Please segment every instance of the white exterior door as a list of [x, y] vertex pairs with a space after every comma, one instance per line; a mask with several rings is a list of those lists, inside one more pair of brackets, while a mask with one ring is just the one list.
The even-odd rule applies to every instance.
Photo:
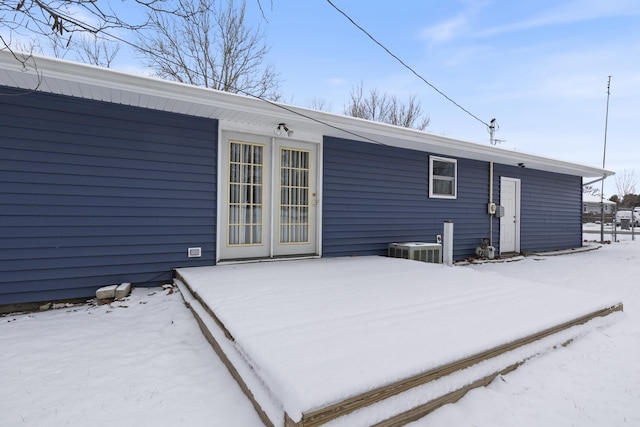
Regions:
[[223, 131], [220, 149], [219, 260], [231, 260], [303, 255], [318, 254], [317, 227], [317, 145], [313, 144], [241, 133]]
[[275, 160], [274, 186], [277, 190], [277, 195], [273, 198], [274, 212], [272, 228], [273, 256], [280, 256], [302, 254], [317, 254], [317, 240], [316, 226], [317, 216], [317, 188], [316, 145], [298, 143], [286, 140], [275, 140]]
[[500, 203], [504, 208], [504, 215], [500, 219], [500, 253], [520, 252], [520, 191], [521, 183], [519, 179], [501, 177], [500, 184]]

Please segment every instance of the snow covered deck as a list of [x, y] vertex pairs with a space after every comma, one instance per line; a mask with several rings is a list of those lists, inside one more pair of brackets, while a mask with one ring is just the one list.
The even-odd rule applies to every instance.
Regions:
[[498, 375], [513, 369], [529, 358], [572, 340], [591, 327], [591, 319], [622, 309], [622, 302], [593, 294], [502, 277], [465, 268], [380, 257], [355, 257], [255, 263], [179, 269], [176, 273], [181, 290], [207, 337], [253, 403], [266, 425], [283, 426], [347, 425], [351, 426], [400, 425], [418, 418], [439, 406], [456, 400], [472, 387], [485, 385]]

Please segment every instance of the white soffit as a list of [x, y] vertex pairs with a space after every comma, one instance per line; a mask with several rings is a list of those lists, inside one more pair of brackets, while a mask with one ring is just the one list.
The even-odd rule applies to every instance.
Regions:
[[34, 56], [26, 61], [26, 69], [9, 51], [0, 51], [0, 85], [35, 90], [170, 112], [217, 119], [237, 129], [261, 130], [266, 133], [272, 132], [279, 123], [283, 122], [295, 132], [295, 136], [310, 140], [321, 141], [322, 135], [410, 149], [437, 154], [486, 161], [515, 166], [521, 163], [528, 168], [585, 177], [599, 177], [613, 175], [612, 171], [549, 158], [435, 135], [420, 131], [345, 116], [277, 103], [267, 102], [259, 99], [138, 75], [53, 58]]

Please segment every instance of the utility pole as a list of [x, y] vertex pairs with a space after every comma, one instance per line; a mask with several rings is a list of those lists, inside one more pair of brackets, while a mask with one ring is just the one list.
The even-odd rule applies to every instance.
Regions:
[[[605, 120], [604, 139], [603, 160], [603, 164], [602, 168], [605, 169], [606, 158], [607, 136], [608, 125], [609, 105], [610, 92], [611, 76], [608, 76], [607, 93], [606, 111]], [[601, 200], [600, 204], [601, 210], [601, 244], [605, 243], [604, 242], [604, 182], [606, 178], [603, 177], [601, 188]], [[615, 218], [612, 222], [612, 227], [615, 227]]]

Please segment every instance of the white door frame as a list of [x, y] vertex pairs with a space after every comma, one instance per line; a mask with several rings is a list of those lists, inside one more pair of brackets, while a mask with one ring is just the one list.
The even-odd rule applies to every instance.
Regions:
[[[506, 177], [500, 177], [500, 202], [505, 211], [505, 215], [500, 218], [500, 253], [517, 252], [521, 251], [521, 199], [521, 179]], [[505, 203], [507, 198], [505, 188], [512, 187], [514, 191], [513, 202], [510, 206]], [[513, 242], [506, 242], [508, 235], [507, 231], [513, 232]]]
[[[226, 219], [227, 200], [225, 196], [228, 191], [225, 187], [227, 183], [227, 177], [223, 175], [227, 169], [226, 163], [229, 159], [223, 154], [227, 151], [226, 146], [228, 142], [227, 134], [232, 133], [235, 140], [238, 134], [245, 134], [249, 142], [252, 136], [259, 140], [264, 141], [268, 139], [270, 158], [264, 160], [269, 163], [272, 177], [276, 177], [275, 168], [279, 168], [278, 147], [285, 146], [295, 147], [306, 143], [316, 156], [312, 166], [315, 168], [315, 194], [311, 207], [315, 209], [315, 223], [310, 226], [314, 228], [309, 231], [315, 233], [315, 248], [311, 249], [313, 256], [317, 257], [321, 256], [322, 246], [322, 164], [322, 137], [315, 135], [292, 139], [287, 138], [277, 139], [273, 137], [273, 131], [267, 132], [262, 128], [258, 129], [254, 127], [240, 127], [234, 123], [221, 122], [218, 128], [217, 161], [217, 180], [216, 185], [217, 189], [216, 236], [216, 263], [220, 262], [223, 258], [227, 243], [225, 239], [226, 233], [223, 228], [227, 227]], [[265, 236], [272, 233], [279, 233], [276, 229], [278, 202], [275, 191], [278, 187], [276, 180], [272, 178], [269, 189], [265, 193], [272, 201], [268, 222], [271, 230], [265, 232]], [[275, 237], [266, 239], [265, 243], [268, 247], [267, 259], [279, 256], [277, 245], [274, 241]]]

